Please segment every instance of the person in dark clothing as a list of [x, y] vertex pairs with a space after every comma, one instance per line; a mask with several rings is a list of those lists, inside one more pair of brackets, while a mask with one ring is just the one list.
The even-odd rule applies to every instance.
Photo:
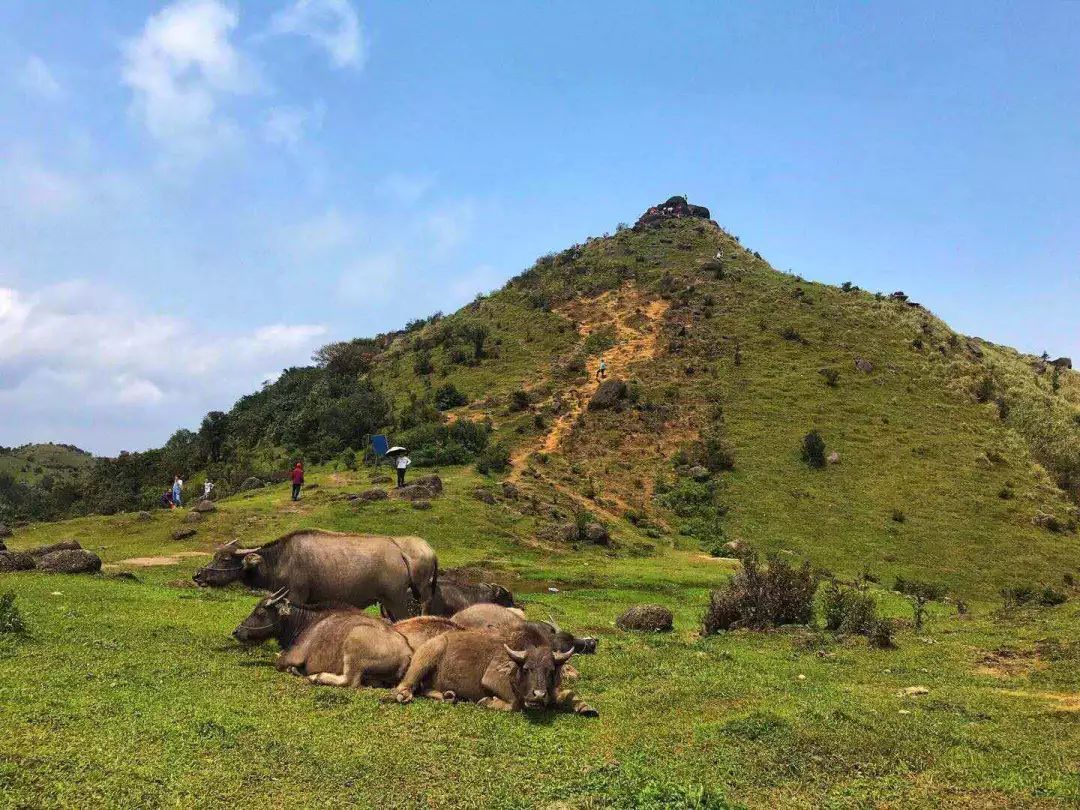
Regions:
[[292, 486], [292, 500], [295, 501], [299, 500], [300, 492], [304, 482], [304, 473], [301, 461], [297, 462], [291, 474]]

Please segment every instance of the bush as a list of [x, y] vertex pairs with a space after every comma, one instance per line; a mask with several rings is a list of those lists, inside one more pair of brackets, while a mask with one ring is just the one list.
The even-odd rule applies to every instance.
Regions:
[[531, 405], [531, 397], [529, 393], [523, 389], [517, 389], [510, 393], [509, 412], [520, 412], [525, 410]]
[[995, 393], [995, 387], [994, 380], [989, 376], [984, 376], [978, 381], [973, 392], [973, 396], [978, 403], [983, 404], [987, 403], [994, 399]]
[[15, 604], [15, 595], [9, 591], [0, 596], [0, 634], [26, 635], [28, 631], [24, 620], [18, 608]]
[[789, 341], [802, 343], [803, 344], [808, 343], [797, 330], [790, 326], [786, 326], [779, 333], [782, 338]]
[[929, 602], [942, 599], [946, 593], [944, 586], [938, 584], [905, 579], [901, 577], [897, 577], [895, 582], [894, 589], [907, 597], [912, 604], [914, 615], [914, 624], [917, 631], [922, 629], [926, 607]]
[[1067, 597], [1063, 592], [1059, 591], [1051, 586], [1047, 585], [1038, 593], [1038, 602], [1041, 606], [1048, 607], [1056, 606], [1062, 604], [1067, 601]]
[[339, 460], [345, 469], [352, 471], [357, 469], [357, 462], [356, 453], [352, 448], [347, 448], [340, 453]]
[[812, 616], [814, 595], [818, 581], [807, 561], [797, 570], [778, 557], [771, 557], [767, 566], [762, 566], [754, 552], [749, 551], [742, 558], [743, 567], [723, 587], [711, 593], [709, 605], [703, 618], [703, 633], [707, 635], [723, 630], [742, 628], [761, 630], [788, 624], [807, 624]]
[[891, 621], [878, 615], [877, 605], [874, 599], [865, 590], [858, 588], [843, 588], [834, 579], [826, 588], [822, 602], [826, 629], [841, 635], [861, 635], [866, 637], [871, 645], [883, 649], [891, 649], [895, 647], [893, 639], [894, 627]]
[[1000, 593], [1004, 600], [1007, 607], [1020, 606], [1028, 603], [1034, 600], [1036, 595], [1035, 587], [1030, 583], [1022, 583], [1017, 585], [1007, 586], [1001, 589]]
[[721, 430], [714, 428], [705, 432], [702, 437], [702, 446], [701, 463], [711, 472], [732, 471], [735, 467], [735, 452], [733, 447]]
[[505, 472], [510, 466], [510, 451], [501, 443], [497, 443], [486, 448], [477, 459], [476, 468], [481, 474], [500, 473]]
[[433, 400], [436, 408], [440, 411], [444, 411], [456, 407], [467, 404], [468, 398], [461, 392], [456, 387], [453, 383], [448, 382], [435, 391]]
[[812, 430], [802, 439], [801, 454], [802, 460], [812, 467], [817, 468], [821, 468], [826, 465], [825, 444], [823, 439], [817, 430]]
[[827, 386], [833, 388], [837, 387], [840, 376], [839, 370], [832, 368], [823, 368], [820, 372], [824, 378]]

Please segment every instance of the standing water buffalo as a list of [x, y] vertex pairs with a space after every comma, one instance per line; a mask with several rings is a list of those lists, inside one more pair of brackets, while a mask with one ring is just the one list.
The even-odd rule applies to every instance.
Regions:
[[435, 553], [425, 541], [417, 537], [397, 537], [343, 534], [318, 530], [301, 530], [287, 535], [261, 547], [240, 549], [234, 541], [219, 548], [210, 564], [198, 570], [193, 577], [198, 586], [223, 586], [239, 580], [249, 587], [270, 590], [286, 587], [293, 600], [300, 603], [339, 603], [363, 608], [378, 602], [386, 615], [393, 620], [402, 619], [423, 611], [431, 602], [437, 583], [438, 570]]
[[501, 633], [481, 630], [463, 630], [450, 632], [429, 641], [416, 650], [404, 677], [393, 692], [395, 699], [403, 704], [412, 701], [415, 692], [437, 700], [468, 700], [488, 708], [507, 711], [529, 708], [560, 708], [587, 716], [597, 716], [597, 711], [561, 685], [561, 669], [574, 653], [553, 651], [540, 635], [523, 628], [519, 630]]
[[425, 612], [430, 614], [449, 617], [472, 605], [490, 603], [510, 608], [514, 605], [512, 593], [504, 587], [491, 583], [473, 583], [461, 582], [443, 577], [436, 585], [433, 596]]

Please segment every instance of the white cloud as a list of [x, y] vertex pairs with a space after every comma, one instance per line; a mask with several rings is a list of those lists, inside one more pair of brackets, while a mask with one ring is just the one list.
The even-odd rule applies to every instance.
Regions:
[[431, 189], [434, 184], [433, 180], [429, 177], [418, 175], [410, 175], [399, 173], [395, 173], [384, 178], [380, 185], [380, 190], [397, 202], [406, 205], [410, 205], [417, 202]]
[[387, 300], [393, 294], [408, 295], [408, 286], [402, 284], [406, 263], [406, 258], [397, 252], [389, 250], [354, 260], [342, 273], [339, 279], [339, 291], [348, 298], [358, 301], [375, 302]]
[[178, 157], [196, 160], [238, 136], [238, 128], [220, 111], [223, 97], [248, 93], [255, 89], [254, 71], [229, 39], [239, 23], [238, 13], [220, 0], [179, 0], [151, 16], [140, 35], [127, 43], [124, 49], [123, 81], [134, 93], [133, 111], [154, 138], [166, 146]]
[[79, 180], [68, 174], [42, 165], [31, 156], [9, 153], [0, 167], [0, 206], [22, 213], [53, 215], [64, 213], [79, 204], [85, 196], [85, 190]]
[[274, 107], [269, 110], [263, 125], [263, 135], [269, 143], [286, 147], [292, 149], [297, 147], [308, 132], [316, 132], [321, 128], [325, 112], [325, 104], [318, 103], [309, 109], [301, 107], [283, 106]]
[[290, 34], [308, 37], [324, 49], [335, 67], [360, 67], [365, 58], [363, 37], [357, 12], [348, 0], [296, 0], [291, 5], [275, 14], [271, 21], [271, 32], [278, 34]]
[[122, 414], [161, 421], [163, 430], [170, 431], [180, 424], [195, 421], [209, 408], [228, 408], [237, 396], [255, 389], [266, 377], [266, 369], [306, 363], [326, 329], [316, 324], [273, 324], [240, 334], [204, 330], [181, 318], [143, 313], [136, 303], [84, 280], [27, 291], [0, 286], [0, 425], [36, 424], [59, 440], [78, 424], [85, 433], [95, 420], [116, 419]]
[[36, 55], [32, 55], [27, 59], [17, 76], [18, 85], [25, 92], [40, 99], [47, 101], [56, 101], [63, 97], [63, 89], [44, 60]]

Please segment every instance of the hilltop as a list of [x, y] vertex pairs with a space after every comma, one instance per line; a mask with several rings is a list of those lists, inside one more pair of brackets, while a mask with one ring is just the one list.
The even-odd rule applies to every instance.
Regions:
[[[409, 448], [417, 467], [472, 463], [520, 493], [510, 505], [535, 524], [534, 542], [562, 547], [587, 542], [586, 525], [601, 524], [615, 554], [652, 555], [672, 546], [720, 556], [741, 544], [807, 558], [842, 575], [938, 575], [973, 595], [991, 593], [1020, 572], [1037, 579], [1059, 578], [1078, 559], [1077, 502], [1080, 497], [1080, 377], [1065, 359], [1038, 358], [958, 333], [901, 292], [870, 293], [848, 284], [836, 288], [778, 271], [709, 218], [710, 211], [676, 196], [646, 211], [634, 225], [543, 257], [500, 289], [451, 314], [420, 318], [397, 332], [327, 345], [316, 354], [314, 367], [288, 369], [279, 380], [240, 400], [231, 411], [210, 413], [197, 431], [180, 430], [159, 450], [98, 462], [84, 487], [83, 510], [111, 512], [151, 507], [175, 469], [196, 486], [209, 474], [225, 495], [253, 476], [270, 479], [296, 457], [347, 469], [362, 461], [369, 434], [384, 431]], [[800, 458], [801, 441], [811, 431], [818, 431], [833, 462], [814, 469]], [[601, 355], [610, 370], [601, 395], [594, 375]]]

